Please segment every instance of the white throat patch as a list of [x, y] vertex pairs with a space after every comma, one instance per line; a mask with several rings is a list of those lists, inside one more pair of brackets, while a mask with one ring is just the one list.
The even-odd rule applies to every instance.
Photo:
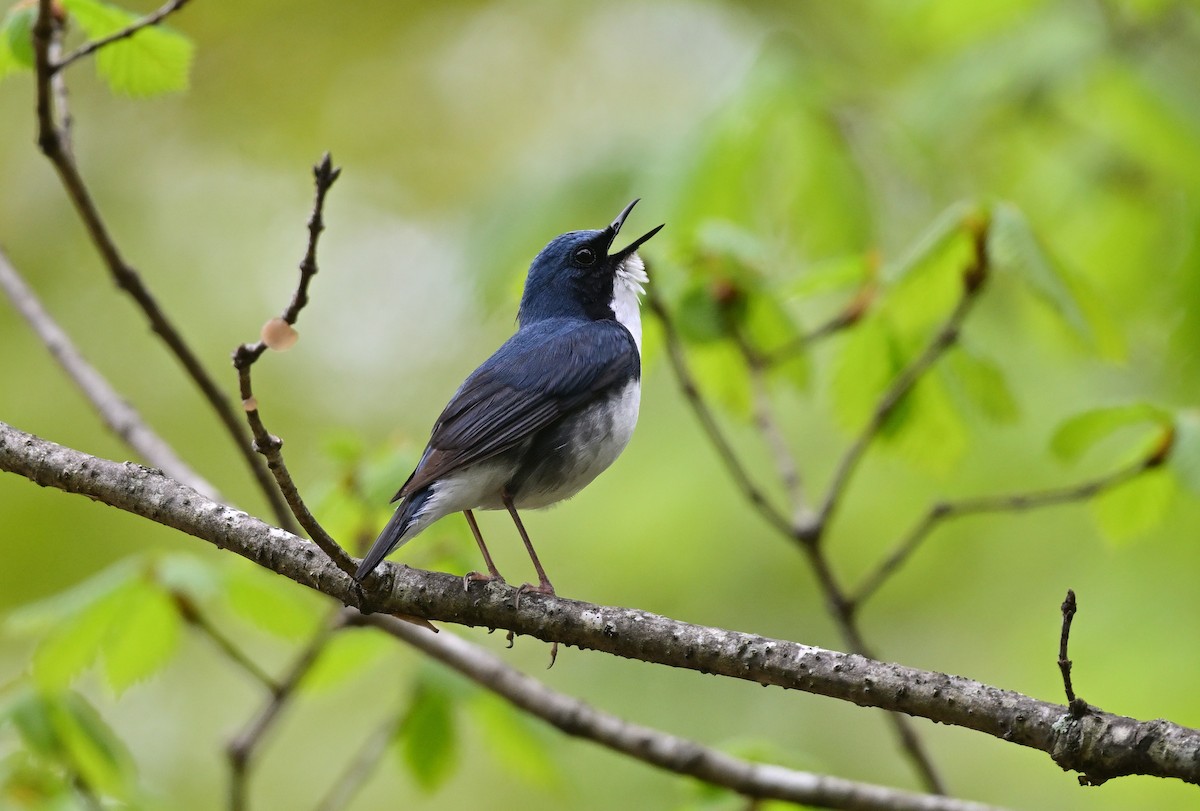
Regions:
[[610, 306], [616, 320], [630, 332], [640, 354], [642, 334], [639, 305], [639, 296], [645, 292], [643, 285], [647, 284], [649, 280], [643, 260], [635, 253], [627, 257], [616, 270], [613, 288], [613, 296]]

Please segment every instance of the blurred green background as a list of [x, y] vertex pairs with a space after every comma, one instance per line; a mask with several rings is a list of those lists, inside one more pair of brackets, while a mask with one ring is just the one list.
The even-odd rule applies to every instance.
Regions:
[[[1101, 341], [1087, 346], [1036, 304], [1001, 285], [986, 293], [965, 337], [1004, 370], [1021, 418], [1003, 426], [964, 416], [962, 453], [924, 465], [919, 453], [873, 452], [829, 540], [838, 571], [857, 577], [937, 498], [1065, 484], [1111, 469], [1129, 449], [1118, 440], [1069, 469], [1045, 449], [1058, 421], [1093, 406], [1144, 400], [1177, 407], [1196, 401], [1200, 320], [1200, 3], [1157, 0], [830, 2], [215, 3], [197, 0], [172, 22], [198, 46], [189, 92], [150, 100], [114, 98], [82, 63], [69, 73], [78, 162], [125, 253], [232, 395], [236, 390], [228, 353], [287, 302], [304, 242], [312, 163], [327, 149], [345, 170], [328, 203], [320, 266], [295, 349], [257, 366], [257, 396], [302, 488], [322, 502], [354, 456], [401, 479], [456, 383], [509, 334], [527, 262], [557, 232], [606, 224], [631, 197], [642, 196], [630, 232], [668, 225], [645, 249], [654, 283], [675, 300], [705, 249], [737, 240], [773, 291], [870, 254], [892, 262], [953, 202], [1010, 200], [1107, 317]], [[882, 657], [1060, 701], [1058, 604], [1071, 586], [1082, 606], [1071, 645], [1079, 694], [1109, 711], [1200, 726], [1200, 563], [1195, 502], [1179, 497], [1148, 529], [1106, 539], [1086, 505], [948, 525], [866, 607], [863, 632]], [[525, 519], [562, 595], [843, 649], [803, 560], [739, 498], [676, 389], [656, 325], [648, 324], [642, 419], [632, 444], [612, 470], [569, 504]], [[202, 474], [251, 511], [264, 510], [217, 423], [101, 267], [34, 137], [31, 80], [20, 74], [0, 82], [0, 243], [90, 358]], [[880, 712], [566, 649], [547, 673], [545, 645], [454, 628], [555, 687], [636, 722], [792, 766], [909, 788], [916, 785]], [[689, 783], [530, 724], [531, 755], [479, 721], [488, 711], [468, 702], [459, 707], [460, 753], [452, 779], [430, 794], [390, 755], [354, 807], [722, 807]], [[225, 796], [223, 745], [260, 705], [260, 689], [190, 635], [164, 673], [117, 696], [93, 673], [80, 684], [131, 750], [149, 808], [214, 808]], [[52, 595], [132, 553], [154, 547], [224, 564], [223, 555], [179, 534], [89, 502], [0, 476], [0, 610]], [[409, 651], [386, 645], [335, 685], [302, 692], [261, 758], [253, 789], [261, 808], [309, 807], [373, 728], [434, 668]], [[916, 722], [953, 794], [1020, 808], [1194, 808], [1195, 788], [1143, 777], [1083, 790], [1044, 755], [957, 729]], [[6, 303], [0, 310], [0, 420], [108, 458], [128, 458]], [[823, 483], [850, 436], [832, 411], [838, 338], [816, 352], [807, 389], [779, 388], [777, 403], [806, 476]], [[477, 566], [460, 517], [439, 523], [396, 558], [413, 566]], [[216, 602], [217, 621], [275, 671], [303, 632], [266, 633]], [[528, 563], [506, 516], [482, 516], [499, 567], [518, 583]], [[9, 631], [0, 640], [0, 684], [21, 678], [37, 638]], [[772, 459], [744, 418], [722, 417], [764, 482]], [[843, 300], [835, 294], [792, 302], [796, 323], [813, 328]], [[0, 754], [18, 745], [0, 732]]]

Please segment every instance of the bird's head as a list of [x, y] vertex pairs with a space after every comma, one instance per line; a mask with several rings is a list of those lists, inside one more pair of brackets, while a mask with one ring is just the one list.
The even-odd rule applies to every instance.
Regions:
[[623, 320], [621, 310], [627, 310], [631, 301], [636, 313], [637, 296], [648, 279], [643, 262], [635, 251], [661, 229], [660, 225], [621, 249], [613, 251], [613, 244], [624, 222], [639, 200], [635, 199], [605, 229], [568, 232], [555, 238], [539, 253], [530, 266], [518, 317], [522, 325], [553, 317], [586, 317], [593, 320], [612, 319]]

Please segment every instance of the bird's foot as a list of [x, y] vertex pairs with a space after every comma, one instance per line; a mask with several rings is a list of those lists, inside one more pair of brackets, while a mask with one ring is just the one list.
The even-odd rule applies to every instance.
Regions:
[[527, 593], [535, 593], [550, 596], [556, 596], [555, 589], [548, 580], [544, 580], [536, 585], [529, 583], [525, 583], [516, 590], [516, 595], [514, 601], [514, 608], [519, 609], [521, 596]]
[[464, 591], [469, 591], [469, 587], [472, 582], [481, 582], [485, 583], [496, 582], [503, 584], [507, 581], [497, 572], [485, 574], [477, 571], [472, 571], [465, 574], [463, 578]]

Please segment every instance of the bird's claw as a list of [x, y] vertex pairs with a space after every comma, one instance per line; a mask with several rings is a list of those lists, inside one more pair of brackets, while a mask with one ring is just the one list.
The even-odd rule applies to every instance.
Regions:
[[514, 600], [514, 608], [519, 610], [521, 594], [534, 593], [550, 596], [557, 596], [554, 588], [549, 581], [544, 581], [536, 585], [529, 583], [525, 583], [516, 590], [516, 594]]
[[494, 582], [505, 583], [504, 577], [497, 573], [492, 573], [486, 574], [475, 571], [467, 572], [463, 577], [463, 581], [464, 591], [469, 591], [469, 587], [472, 582], [480, 582], [487, 583]]

